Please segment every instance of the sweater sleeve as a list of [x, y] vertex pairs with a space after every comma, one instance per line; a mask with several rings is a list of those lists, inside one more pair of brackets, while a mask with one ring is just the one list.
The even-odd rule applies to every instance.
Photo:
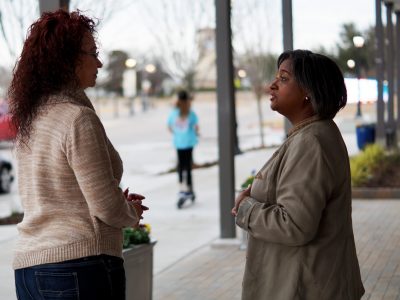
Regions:
[[106, 134], [102, 125], [97, 115], [90, 109], [84, 108], [74, 120], [71, 126], [66, 143], [66, 150], [68, 162], [73, 170], [82, 193], [85, 198], [89, 208], [90, 214], [105, 223], [116, 228], [121, 228], [134, 225], [139, 219], [135, 209], [131, 204], [126, 201], [117, 179], [113, 176], [112, 164], [108, 150]]
[[324, 209], [332, 191], [333, 178], [322, 149], [316, 137], [307, 137], [297, 142], [288, 149], [283, 158], [276, 181], [276, 203], [262, 203], [250, 197], [246, 198], [241, 204], [236, 221], [239, 226], [247, 231], [255, 238], [270, 242], [294, 246], [300, 246], [306, 244], [313, 239], [317, 232]]

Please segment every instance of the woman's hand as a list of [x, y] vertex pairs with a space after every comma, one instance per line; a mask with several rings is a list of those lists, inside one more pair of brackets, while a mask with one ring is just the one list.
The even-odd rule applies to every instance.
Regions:
[[232, 209], [231, 211], [232, 215], [236, 217], [238, 212], [239, 207], [241, 203], [246, 197], [250, 196], [251, 185], [249, 185], [246, 189], [241, 191], [238, 195], [235, 200], [235, 205]]
[[[134, 193], [129, 193], [129, 188], [128, 188], [124, 191], [124, 195], [127, 201], [131, 203], [134, 207], [136, 211], [138, 216], [139, 216], [139, 220], [142, 219], [143, 219], [143, 212], [150, 209], [146, 206], [142, 205], [142, 200], [146, 198], [142, 195]], [[139, 223], [139, 222], [133, 226], [136, 227]]]
[[146, 198], [143, 195], [134, 193], [129, 193], [129, 188], [126, 188], [126, 189], [123, 193], [127, 201], [142, 200]]
[[131, 201], [142, 200], [146, 198], [143, 195], [134, 193], [130, 193], [127, 197], [127, 201]]

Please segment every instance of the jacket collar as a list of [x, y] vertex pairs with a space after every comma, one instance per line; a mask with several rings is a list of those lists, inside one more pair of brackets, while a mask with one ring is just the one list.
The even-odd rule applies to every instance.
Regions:
[[69, 103], [73, 103], [79, 105], [87, 107], [95, 111], [93, 104], [91, 102], [82, 88], [67, 88], [61, 91], [61, 92], [50, 95], [47, 104]]
[[312, 123], [313, 123], [320, 120], [319, 116], [315, 115], [313, 116], [308, 118], [300, 122], [289, 130], [287, 135], [287, 139], [288, 138], [298, 131]]

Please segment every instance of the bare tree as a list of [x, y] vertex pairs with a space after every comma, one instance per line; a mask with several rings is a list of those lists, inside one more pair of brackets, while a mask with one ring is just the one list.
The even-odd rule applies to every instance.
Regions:
[[109, 55], [108, 66], [107, 64], [106, 68], [108, 75], [106, 81], [102, 84], [100, 84], [106, 91], [114, 93], [119, 96], [123, 96], [123, 73], [126, 69], [125, 62], [127, 60], [128, 56], [126, 52], [118, 50], [113, 50]]
[[[0, 0], [0, 45], [5, 45], [4, 54], [10, 57], [13, 62], [20, 52], [29, 26], [33, 21], [39, 17], [39, 0]], [[102, 0], [70, 0], [70, 10], [74, 10], [78, 9], [93, 17], [98, 18], [100, 28], [106, 23], [110, 21], [115, 13], [125, 9], [135, 2], [132, 0], [120, 0], [116, 1]]]
[[232, 10], [232, 14], [233, 40], [235, 52], [235, 60], [238, 65], [246, 71], [253, 92], [257, 102], [257, 106], [259, 123], [261, 146], [265, 147], [263, 123], [264, 124], [261, 101], [264, 93], [263, 90], [265, 83], [272, 78], [276, 70], [276, 56], [271, 53], [270, 46], [273, 41], [273, 32], [269, 32], [273, 21], [268, 13], [273, 13], [274, 5], [269, 0], [246, 0], [244, 1], [235, 1]]
[[264, 121], [261, 102], [262, 98], [265, 93], [265, 87], [266, 83], [272, 79], [272, 77], [276, 70], [276, 62], [277, 56], [272, 54], [262, 54], [251, 52], [247, 52], [241, 56], [239, 60], [240, 65], [243, 66], [246, 71], [249, 81], [250, 81], [252, 90], [257, 102], [257, 110], [259, 123], [260, 135], [261, 146], [264, 147], [265, 146], [264, 135]]
[[125, 10], [135, 2], [135, 0], [120, 0], [116, 1], [108, 0], [70, 0], [70, 11], [76, 10], [78, 9], [87, 14], [99, 20], [99, 30], [107, 23], [111, 21], [116, 13]]
[[182, 0], [154, 0], [150, 1], [144, 0], [138, 0], [139, 8], [145, 16], [143, 19], [150, 33], [154, 40], [154, 56], [157, 56], [167, 72], [174, 78], [182, 81], [183, 85], [190, 89], [194, 89], [194, 77], [196, 73], [196, 66], [198, 62], [200, 53], [197, 42], [197, 34], [200, 29], [212, 26], [214, 26], [214, 13], [213, 0], [198, 0], [194, 1]]
[[0, 41], [2, 40], [1, 44], [6, 46], [5, 53], [9, 56], [14, 59], [20, 51], [24, 40], [27, 28], [38, 15], [38, 0], [2, 0], [0, 3]]

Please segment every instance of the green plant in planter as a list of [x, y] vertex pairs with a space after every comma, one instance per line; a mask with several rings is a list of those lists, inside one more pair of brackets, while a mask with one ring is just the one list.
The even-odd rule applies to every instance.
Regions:
[[149, 224], [138, 224], [140, 225], [136, 228], [124, 228], [123, 231], [123, 248], [127, 248], [131, 246], [132, 245], [145, 244], [150, 242], [150, 235], [151, 229]]
[[382, 165], [386, 157], [384, 149], [380, 146], [376, 144], [372, 144], [367, 146], [362, 152], [355, 156], [350, 159], [350, 164], [351, 174], [352, 186], [359, 186], [368, 181], [373, 175], [374, 170]]
[[255, 177], [256, 171], [254, 170], [250, 173], [252, 174], [248, 177], [246, 179], [241, 185], [242, 190], [243, 189], [245, 189], [251, 184], [252, 184], [253, 181]]

